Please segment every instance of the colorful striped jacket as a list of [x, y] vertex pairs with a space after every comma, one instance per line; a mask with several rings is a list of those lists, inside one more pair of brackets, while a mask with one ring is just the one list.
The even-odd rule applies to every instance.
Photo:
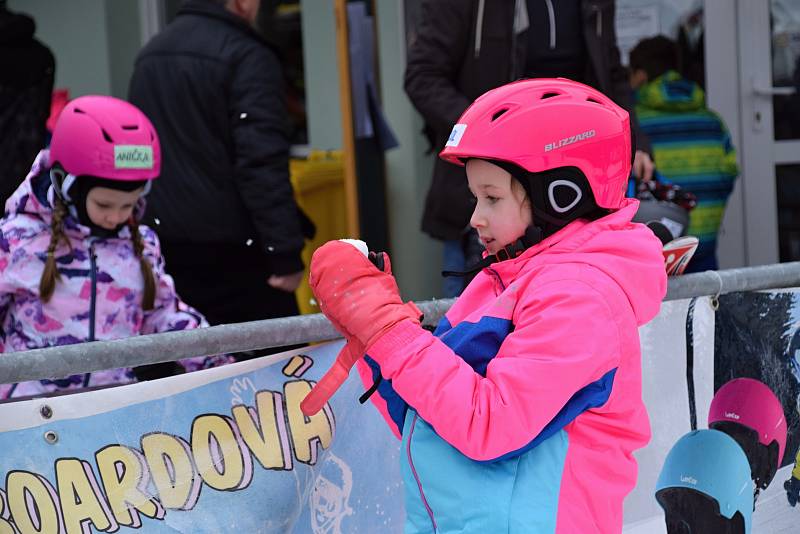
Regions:
[[657, 169], [667, 180], [695, 194], [698, 202], [690, 214], [688, 234], [699, 238], [699, 246], [688, 267], [687, 273], [717, 268], [716, 252], [717, 235], [724, 214], [725, 206], [739, 172], [730, 136], [721, 118], [714, 112], [706, 108], [704, 91], [696, 84], [683, 78], [675, 71], [669, 71], [639, 89], [636, 95], [636, 110], [641, 128], [650, 140]]
[[478, 274], [431, 334], [407, 321], [393, 327], [373, 344], [359, 370], [365, 382], [372, 383], [373, 373], [380, 372], [384, 378], [373, 401], [402, 440], [402, 467], [406, 496], [406, 533], [620, 533], [622, 526], [622, 503], [637, 481], [637, 465], [632, 453], [650, 440], [649, 422], [641, 394], [641, 355], [637, 328], [657, 315], [667, 286], [660, 243], [648, 228], [631, 222], [639, 202], [630, 198], [622, 209], [594, 222], [577, 221], [515, 258], [494, 264]]

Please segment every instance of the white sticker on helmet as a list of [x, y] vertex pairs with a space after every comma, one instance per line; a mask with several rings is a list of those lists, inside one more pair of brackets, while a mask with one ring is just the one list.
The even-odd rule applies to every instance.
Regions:
[[115, 168], [120, 169], [154, 169], [154, 163], [152, 146], [146, 145], [114, 145], [114, 156]]
[[467, 124], [455, 124], [451, 133], [446, 143], [446, 147], [454, 147], [458, 146], [463, 135], [467, 127]]

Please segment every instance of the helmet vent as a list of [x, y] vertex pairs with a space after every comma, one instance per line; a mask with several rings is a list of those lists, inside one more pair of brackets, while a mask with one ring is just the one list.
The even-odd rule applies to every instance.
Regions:
[[101, 129], [102, 132], [105, 140], [110, 143], [113, 143], [113, 141], [109, 134], [107, 133], [105, 129]]
[[504, 108], [495, 112], [492, 116], [491, 122], [493, 122], [508, 111], [510, 110], [508, 108]]
[[136, 124], [132, 125], [123, 125], [121, 126], [123, 130], [138, 130], [138, 125], [134, 125]]
[[81, 109], [79, 108], [74, 108], [73, 112], [75, 113], [84, 114], [86, 113]]
[[602, 104], [603, 103], [596, 99], [591, 97], [587, 97], [586, 101], [602, 105]]
[[549, 92], [542, 94], [541, 98], [542, 100], [558, 96], [561, 96], [561, 93], [553, 92]]

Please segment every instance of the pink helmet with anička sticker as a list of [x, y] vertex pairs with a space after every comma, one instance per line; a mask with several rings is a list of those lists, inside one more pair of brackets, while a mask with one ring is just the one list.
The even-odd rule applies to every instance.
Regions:
[[61, 113], [54, 129], [50, 149], [50, 163], [61, 167], [67, 174], [75, 176], [91, 176], [114, 181], [150, 181], [159, 176], [161, 164], [161, 152], [158, 137], [152, 124], [142, 111], [128, 102], [109, 96], [90, 95], [77, 98], [68, 103]]

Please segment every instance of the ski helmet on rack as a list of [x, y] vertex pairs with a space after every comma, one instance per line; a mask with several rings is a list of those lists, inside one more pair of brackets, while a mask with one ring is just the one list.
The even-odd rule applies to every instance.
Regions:
[[724, 432], [734, 438], [745, 452], [750, 463], [752, 477], [758, 489], [764, 489], [769, 485], [780, 466], [784, 453], [787, 437], [787, 424], [781, 402], [767, 385], [757, 380], [749, 378], [737, 378], [726, 383], [717, 391], [712, 400], [708, 418], [709, 427]]
[[152, 123], [138, 108], [127, 102], [113, 97], [92, 95], [76, 98], [67, 104], [60, 115], [53, 132], [50, 150], [51, 178], [55, 192], [67, 203], [71, 203], [70, 190], [79, 177], [91, 177], [104, 180], [112, 187], [125, 190], [133, 190], [143, 185], [148, 192], [150, 184], [160, 173], [161, 155], [158, 137]]
[[471, 158], [483, 159], [500, 166], [521, 182], [531, 202], [534, 214], [534, 225], [539, 229], [540, 239], [554, 233], [570, 222], [580, 217], [592, 217], [620, 207], [623, 201], [632, 162], [632, 149], [629, 114], [603, 94], [586, 85], [563, 78], [520, 80], [489, 91], [480, 97], [461, 115], [440, 155], [446, 161], [462, 166]]
[[750, 534], [753, 505], [753, 489], [747, 457], [735, 440], [724, 433], [714, 430], [699, 430], [690, 432], [679, 439], [668, 453], [657, 481], [655, 497], [664, 510], [668, 534]]

